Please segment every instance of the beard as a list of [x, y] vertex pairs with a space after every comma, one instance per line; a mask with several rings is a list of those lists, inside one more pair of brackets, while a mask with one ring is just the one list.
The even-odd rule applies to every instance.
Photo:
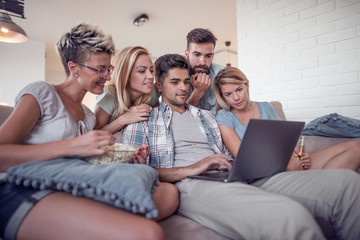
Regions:
[[[208, 75], [210, 72], [209, 66], [208, 68], [206, 65], [196, 65], [192, 67], [190, 67], [190, 75], [192, 75], [196, 73], [206, 73]], [[196, 68], [202, 68], [205, 70], [196, 70]]]
[[186, 102], [180, 102], [175, 100], [169, 99], [168, 98], [168, 102], [172, 105], [177, 106], [184, 106]]
[[[167, 100], [164, 102], [167, 102], [172, 105], [177, 106], [182, 106], [186, 104], [186, 102], [187, 98], [183, 99], [184, 100], [178, 99], [180, 100], [176, 99], [176, 97], [178, 94], [176, 94], [175, 97], [169, 97], [166, 95], [165, 95], [162, 97]], [[186, 92], [181, 92], [183, 93], [178, 93], [184, 95], [188, 95], [188, 93]]]

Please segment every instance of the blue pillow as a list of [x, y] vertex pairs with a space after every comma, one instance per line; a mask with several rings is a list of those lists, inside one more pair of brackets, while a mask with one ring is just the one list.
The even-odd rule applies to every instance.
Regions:
[[136, 164], [118, 163], [103, 165], [93, 165], [81, 159], [65, 158], [60, 158], [53, 160], [22, 164], [10, 168], [7, 172], [6, 180], [15, 184], [38, 189], [49, 189], [71, 193], [75, 196], [82, 196], [106, 203], [131, 212], [144, 214], [148, 218], [155, 218], [158, 214], [153, 198], [152, 194], [155, 190], [155, 186], [159, 185], [158, 172], [146, 164]]
[[355, 138], [360, 137], [360, 120], [342, 116], [336, 113], [331, 113], [331, 114], [320, 117], [316, 119], [305, 125], [303, 132], [303, 135], [312, 135], [329, 137], [348, 138]]

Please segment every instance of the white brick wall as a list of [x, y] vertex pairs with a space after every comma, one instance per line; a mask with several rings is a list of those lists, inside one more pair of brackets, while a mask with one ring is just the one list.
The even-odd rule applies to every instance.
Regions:
[[320, 116], [334, 112], [349, 117], [360, 119], [360, 0], [237, 0], [238, 61], [239, 68], [246, 74], [250, 81], [250, 93], [252, 100], [261, 101], [279, 100], [283, 105], [288, 120], [300, 120], [308, 122]]

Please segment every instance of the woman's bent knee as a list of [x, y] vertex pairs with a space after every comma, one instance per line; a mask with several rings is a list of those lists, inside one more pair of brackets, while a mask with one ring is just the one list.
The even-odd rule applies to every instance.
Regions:
[[159, 215], [155, 220], [159, 221], [160, 220], [168, 217], [172, 215], [177, 209], [179, 205], [179, 194], [178, 190], [175, 185], [168, 183], [162, 183], [157, 187], [155, 191], [154, 196], [155, 203], [159, 211]]
[[353, 140], [349, 141], [347, 141], [347, 146], [348, 144], [349, 148], [351, 148], [355, 149], [360, 150], [360, 142]]

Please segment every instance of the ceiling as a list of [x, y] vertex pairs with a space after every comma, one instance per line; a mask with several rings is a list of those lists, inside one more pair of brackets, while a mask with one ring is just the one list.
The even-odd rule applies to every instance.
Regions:
[[[118, 50], [128, 46], [140, 45], [148, 48], [154, 59], [166, 53], [178, 53], [183, 54], [186, 46], [186, 36], [189, 31], [196, 27], [208, 28], [214, 33], [218, 40], [216, 47], [216, 51], [228, 49], [232, 51], [237, 51], [236, 30], [236, 0], [182, 0], [178, 1], [168, 0], [105, 0], [101, 1], [87, 0], [25, 0], [25, 19], [12, 17], [13, 21], [24, 29], [30, 39], [44, 41], [46, 45], [46, 69], [62, 69], [61, 63], [55, 51], [55, 45], [60, 36], [71, 29], [75, 24], [83, 22], [98, 25], [104, 32], [112, 35]], [[149, 17], [149, 22], [140, 27], [133, 26], [133, 20], [142, 13], [146, 13]], [[230, 47], [225, 47], [225, 41], [231, 41]]]

